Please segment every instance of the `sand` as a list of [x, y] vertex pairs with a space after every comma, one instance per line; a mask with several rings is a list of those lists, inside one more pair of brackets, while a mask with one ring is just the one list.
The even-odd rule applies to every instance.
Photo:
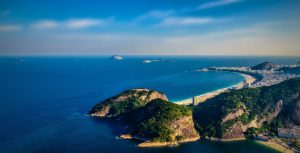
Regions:
[[214, 97], [230, 89], [240, 89], [246, 86], [244, 82], [248, 83], [246, 84], [251, 84], [257, 80], [252, 76], [244, 74], [238, 73], [244, 77], [244, 81], [232, 86], [224, 88], [219, 89], [214, 91], [203, 94], [190, 98], [178, 101], [174, 101], [174, 103], [181, 105], [188, 105], [193, 104], [193, 98], [196, 106], [199, 103], [206, 101], [206, 100]]
[[278, 143], [274, 140], [270, 140], [266, 141], [255, 141], [261, 144], [274, 149], [284, 153], [293, 153], [295, 152], [288, 147], [289, 146], [283, 145], [282, 146], [283, 142], [282, 144]]

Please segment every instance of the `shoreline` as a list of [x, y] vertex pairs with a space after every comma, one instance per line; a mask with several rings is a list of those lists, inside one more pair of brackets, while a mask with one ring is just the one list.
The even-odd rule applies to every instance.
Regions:
[[[146, 139], [138, 137], [133, 136], [129, 134], [123, 134], [118, 137], [118, 138], [126, 140], [133, 140], [144, 141], [137, 145], [137, 147], [144, 148], [163, 147], [172, 147], [180, 145], [178, 144], [192, 142], [200, 140], [200, 137], [193, 138], [189, 138], [184, 140], [171, 142], [156, 142], [150, 141]], [[257, 140], [253, 140], [254, 142], [267, 147], [270, 148], [271, 148], [280, 152], [289, 153], [294, 153], [294, 151], [287, 146], [281, 144], [272, 139], [270, 140], [265, 141]], [[211, 138], [207, 140], [209, 141], [213, 141], [228, 142], [240, 141], [244, 141], [248, 140], [244, 137], [240, 138], [224, 139], [215, 138]]]
[[200, 137], [195, 137], [197, 138], [189, 138], [184, 140], [171, 142], [153, 142], [149, 141], [143, 142], [139, 144], [138, 143], [138, 147], [144, 148], [155, 147], [163, 147], [170, 146], [168, 147], [177, 146], [182, 143], [184, 143], [192, 142], [196, 141], [200, 139]]
[[237, 73], [243, 77], [244, 77], [244, 79], [243, 81], [231, 86], [215, 90], [202, 94], [194, 96], [190, 98], [185, 99], [177, 101], [173, 101], [173, 103], [181, 105], [189, 105], [194, 103], [194, 101], [196, 101], [195, 104], [196, 105], [207, 100], [208, 99], [212, 98], [230, 89], [241, 89], [245, 87], [245, 83], [250, 84], [250, 85], [257, 80], [255, 77], [250, 75], [236, 72], [233, 73]]
[[150, 141], [144, 138], [133, 136], [130, 134], [122, 134], [117, 138], [127, 140], [133, 140], [144, 141], [140, 143], [137, 146], [141, 148], [156, 147], [160, 147], [173, 146], [177, 146], [181, 143], [193, 142], [199, 140], [200, 138], [200, 136], [193, 138], [188, 138], [183, 140], [170, 142], [164, 142]]
[[273, 140], [264, 141], [256, 140], [255, 142], [262, 145], [273, 149], [281, 152], [288, 153], [293, 153], [295, 152], [291, 149], [285, 146], [281, 145]]

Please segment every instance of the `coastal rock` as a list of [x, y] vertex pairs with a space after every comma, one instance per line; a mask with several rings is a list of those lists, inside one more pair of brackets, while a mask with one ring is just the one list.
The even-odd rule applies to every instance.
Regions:
[[227, 121], [232, 120], [238, 117], [239, 117], [245, 113], [244, 109], [240, 109], [242, 108], [238, 109], [237, 111], [230, 113], [227, 115], [222, 119], [222, 123], [226, 123]]
[[130, 89], [132, 90], [127, 90], [118, 95], [105, 100], [105, 101], [99, 103], [92, 108], [92, 110], [88, 113], [92, 116], [103, 117], [114, 117], [121, 114], [126, 113], [143, 106], [147, 104], [149, 102], [155, 99], [159, 99], [168, 100], [165, 94], [161, 93], [160, 92], [147, 89]]
[[244, 134], [247, 130], [248, 129], [253, 127], [256, 128], [260, 127], [262, 125], [258, 125], [257, 120], [256, 118], [249, 123], [245, 125], [244, 126], [243, 122], [239, 121], [235, 123], [230, 127], [227, 129], [226, 130], [222, 136], [222, 139], [231, 139], [244, 138]]
[[270, 107], [265, 107], [267, 108], [263, 111], [265, 112], [269, 112], [267, 113], [265, 114], [267, 115], [262, 116], [258, 124], [261, 126], [264, 121], [267, 121], [269, 123], [276, 117], [277, 117], [280, 112], [282, 111], [283, 105], [283, 100], [279, 100], [279, 101], [274, 104], [276, 105], [272, 105], [270, 109]]
[[[280, 112], [282, 111], [283, 105], [283, 100], [279, 100], [279, 101], [266, 107], [264, 111], [265, 112], [269, 112], [264, 115], [259, 117], [259, 115], [256, 115], [254, 119], [246, 124], [240, 121], [235, 122], [232, 126], [228, 127], [226, 131], [223, 134], [222, 139], [229, 139], [242, 138], [244, 137], [244, 133], [250, 128], [260, 128], [266, 120], [267, 123], [271, 123], [272, 120], [277, 117]], [[235, 120], [234, 119], [238, 120], [238, 116], [239, 117], [243, 114], [238, 113], [238, 114], [232, 116], [231, 120]]]
[[172, 121], [170, 125], [170, 127], [171, 131], [175, 134], [172, 135], [172, 139], [178, 141], [187, 141], [192, 139], [196, 139], [200, 138], [198, 133], [195, 129], [195, 126], [193, 120], [192, 115], [190, 115], [188, 116], [182, 117]]

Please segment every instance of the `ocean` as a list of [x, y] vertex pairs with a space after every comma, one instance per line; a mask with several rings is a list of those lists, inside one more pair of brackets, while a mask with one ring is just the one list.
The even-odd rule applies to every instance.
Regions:
[[[197, 95], [236, 84], [242, 81], [243, 77], [236, 73], [224, 72], [195, 72], [196, 69], [212, 66], [251, 66], [265, 61], [269, 61], [279, 64], [294, 64], [299, 61], [299, 57], [275, 57], [203, 56], [124, 56], [124, 60], [120, 61], [111, 60], [109, 56], [31, 56], [19, 57], [1, 56], [0, 62], [0, 153], [51, 153], [55, 152], [62, 153], [116, 153], [120, 152], [129, 153], [150, 153], [154, 152], [167, 153], [199, 152], [212, 153], [266, 153], [275, 151], [251, 141], [225, 142], [218, 142], [200, 141], [183, 144], [177, 147], [149, 148], [136, 148], [138, 142], [115, 139], [119, 130], [117, 125], [89, 117], [85, 114], [97, 103], [130, 88], [147, 88], [164, 92], [171, 101], [181, 100]], [[146, 59], [159, 59], [162, 61], [145, 64], [141, 62]]]

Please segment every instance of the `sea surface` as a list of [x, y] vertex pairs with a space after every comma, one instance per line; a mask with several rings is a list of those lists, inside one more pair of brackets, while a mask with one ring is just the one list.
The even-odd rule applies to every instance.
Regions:
[[[227, 142], [218, 142], [200, 141], [183, 144], [177, 147], [149, 148], [136, 148], [138, 142], [116, 139], [119, 130], [117, 125], [88, 117], [86, 113], [97, 103], [130, 88], [148, 88], [161, 91], [167, 94], [169, 100], [174, 101], [185, 99], [197, 95], [236, 84], [242, 81], [243, 77], [236, 73], [222, 72], [195, 72], [196, 69], [212, 66], [251, 66], [266, 61], [271, 61], [277, 64], [293, 64], [299, 62], [299, 57], [242, 57], [218, 56], [214, 57], [204, 56], [125, 56], [123, 61], [111, 60], [109, 56], [57, 56], [31, 56], [19, 57], [1, 56], [0, 61], [0, 153], [94, 153], [169, 153], [197, 153], [201, 152], [210, 153], [272, 153], [276, 151], [251, 141]], [[145, 59], [160, 59], [163, 61], [146, 64], [141, 63]]]

